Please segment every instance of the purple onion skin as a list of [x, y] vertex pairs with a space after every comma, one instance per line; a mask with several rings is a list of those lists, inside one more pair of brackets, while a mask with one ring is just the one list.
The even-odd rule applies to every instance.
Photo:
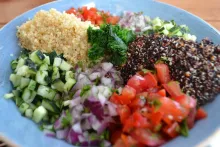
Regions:
[[100, 102], [98, 101], [91, 101], [87, 100], [84, 102], [84, 106], [89, 108], [93, 114], [97, 117], [98, 120], [102, 121], [104, 118], [104, 110]]
[[69, 137], [71, 142], [69, 143], [73, 144], [77, 144], [75, 143], [79, 142], [78, 136], [81, 135], [75, 132], [71, 129], [70, 128], [69, 134], [68, 132], [67, 139]]
[[100, 145], [101, 144], [100, 140], [92, 140], [94, 141], [83, 142], [79, 145], [81, 146], [86, 147], [95, 147]]

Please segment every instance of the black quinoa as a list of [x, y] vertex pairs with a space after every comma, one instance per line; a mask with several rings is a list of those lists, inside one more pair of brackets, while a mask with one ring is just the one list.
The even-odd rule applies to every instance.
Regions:
[[125, 65], [119, 69], [123, 78], [125, 82], [138, 71], [144, 68], [149, 69], [154, 69], [154, 65], [157, 61], [162, 59], [169, 65], [171, 73], [171, 78], [175, 80], [179, 81], [183, 91], [188, 94], [197, 99], [198, 99], [199, 105], [202, 105], [214, 99], [214, 98], [220, 91], [220, 46], [215, 46], [211, 41], [207, 39], [202, 39], [201, 43], [190, 41], [186, 41], [180, 38], [171, 38], [166, 36], [160, 35], [151, 35], [149, 36], [140, 36], [134, 41], [129, 45], [128, 52], [128, 59]]

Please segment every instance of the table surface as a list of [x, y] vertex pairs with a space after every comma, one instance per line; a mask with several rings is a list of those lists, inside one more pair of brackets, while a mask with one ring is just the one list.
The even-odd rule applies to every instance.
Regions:
[[[210, 1], [204, 0], [157, 0], [159, 1], [174, 5], [178, 7], [186, 10], [200, 17], [212, 25], [219, 30], [220, 30], [220, 0], [208, 0]], [[45, 3], [52, 1], [53, 0], [0, 0], [0, 27], [1, 27], [18, 15], [19, 15], [28, 10]]]

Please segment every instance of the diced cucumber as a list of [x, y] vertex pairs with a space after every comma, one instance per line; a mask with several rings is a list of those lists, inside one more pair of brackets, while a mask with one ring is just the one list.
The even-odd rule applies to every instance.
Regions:
[[62, 61], [59, 67], [60, 67], [61, 70], [65, 71], [69, 71], [72, 67], [72, 65], [71, 65], [64, 60], [62, 60]]
[[71, 71], [67, 71], [65, 75], [65, 80], [68, 81], [68, 79], [71, 79], [69, 78], [73, 79], [74, 77], [74, 73]]
[[22, 114], [29, 108], [29, 104], [25, 103], [22, 103], [19, 108], [19, 110], [21, 113]]
[[39, 123], [47, 114], [47, 110], [42, 106], [40, 106], [34, 110], [33, 117], [32, 119], [37, 123]]
[[60, 78], [59, 68], [57, 67], [53, 67], [52, 80], [53, 81]]
[[17, 67], [16, 67], [15, 71], [16, 71], [22, 66], [25, 64], [25, 60], [22, 58], [21, 57], [18, 61]]
[[43, 121], [49, 121], [49, 119], [50, 119], [48, 115], [46, 115], [43, 119]]
[[35, 110], [37, 108], [36, 105], [32, 104], [34, 103], [29, 103], [29, 108], [33, 110]]
[[20, 97], [15, 97], [15, 102], [18, 107], [20, 107], [20, 105], [24, 102], [22, 98]]
[[21, 80], [20, 86], [18, 86], [22, 89], [28, 86], [30, 82], [30, 80], [31, 79], [22, 77]]
[[31, 69], [34, 71], [37, 71], [38, 69], [37, 63], [36, 65], [32, 60], [30, 60], [29, 58], [25, 60], [25, 65], [26, 65]]
[[69, 78], [65, 84], [64, 87], [64, 89], [66, 93], [75, 85], [76, 81], [77, 80], [73, 79]]
[[42, 64], [45, 58], [44, 54], [40, 51], [38, 50], [33, 52], [32, 52], [29, 57], [33, 62], [39, 65]]
[[21, 91], [19, 90], [12, 90], [12, 94], [13, 93], [15, 97], [20, 97], [21, 95]]
[[46, 55], [45, 56], [44, 54], [45, 58], [43, 62], [47, 64], [48, 65], [50, 65], [50, 57]]
[[58, 90], [56, 91], [63, 92], [64, 90], [64, 83], [59, 79], [58, 79], [54, 81], [53, 82], [51, 86], [52, 88]]
[[40, 69], [38, 70], [48, 70], [48, 64], [44, 63], [40, 66]]
[[11, 74], [10, 76], [10, 80], [12, 83], [14, 87], [18, 87], [20, 85], [21, 81], [21, 76], [15, 74]]
[[31, 79], [27, 88], [30, 90], [35, 90], [37, 82]]
[[32, 91], [27, 88], [26, 88], [23, 93], [22, 95], [22, 99], [27, 103], [31, 103], [34, 99], [37, 94], [35, 91]]
[[53, 125], [45, 125], [44, 123], [43, 127], [44, 129], [51, 130], [53, 129]]
[[153, 26], [162, 26], [163, 22], [162, 21], [159, 17], [156, 17], [156, 18], [152, 20], [152, 22]]
[[57, 57], [55, 58], [54, 59], [53, 66], [58, 67], [61, 65], [62, 59], [58, 57]]
[[50, 100], [53, 100], [56, 94], [56, 91], [46, 86], [41, 85], [38, 87], [37, 94], [39, 95]]
[[28, 67], [27, 65], [24, 65], [17, 70], [17, 75], [28, 77], [30, 77], [32, 75], [36, 74], [36, 72]]
[[14, 94], [12, 93], [8, 93], [4, 95], [5, 100], [6, 99], [9, 99], [14, 97]]
[[12, 60], [11, 65], [12, 70], [15, 70], [18, 64], [18, 61], [16, 60]]
[[171, 23], [166, 23], [168, 24], [164, 24], [164, 28], [167, 30], [169, 30], [175, 26]]
[[36, 79], [35, 80], [40, 84], [45, 85], [49, 84], [45, 81], [45, 79], [48, 75], [48, 73], [49, 72], [45, 71], [39, 70], [41, 71], [38, 71], [36, 75]]
[[33, 114], [33, 110], [31, 109], [27, 109], [25, 112], [25, 116], [29, 118], [32, 118]]
[[45, 106], [43, 107], [50, 111], [55, 113], [59, 113], [61, 111], [59, 109], [54, 102], [47, 100], [43, 100], [42, 102], [42, 106]]

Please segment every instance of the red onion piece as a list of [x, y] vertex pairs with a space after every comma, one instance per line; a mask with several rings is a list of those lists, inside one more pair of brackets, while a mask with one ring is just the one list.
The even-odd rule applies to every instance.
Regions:
[[65, 139], [67, 137], [69, 130], [69, 128], [66, 128], [62, 130], [57, 130], [56, 133], [56, 137], [59, 139]]

